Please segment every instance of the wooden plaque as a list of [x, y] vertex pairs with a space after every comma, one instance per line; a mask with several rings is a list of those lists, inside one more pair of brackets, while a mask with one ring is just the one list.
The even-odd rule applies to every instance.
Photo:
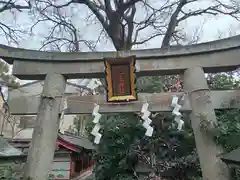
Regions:
[[135, 56], [131, 56], [131, 57], [118, 58], [112, 59], [105, 59], [104, 63], [105, 63], [106, 72], [107, 92], [107, 102], [119, 102], [136, 101], [137, 99], [136, 87], [135, 64]]

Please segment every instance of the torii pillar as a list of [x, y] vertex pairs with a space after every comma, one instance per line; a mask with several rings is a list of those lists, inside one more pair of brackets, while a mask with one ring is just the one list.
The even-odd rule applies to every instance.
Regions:
[[47, 74], [45, 79], [41, 101], [38, 112], [35, 126], [33, 134], [31, 146], [28, 154], [27, 161], [25, 165], [24, 177], [27, 179], [29, 178], [32, 180], [47, 180], [50, 171], [51, 171], [54, 154], [56, 145], [56, 141], [58, 132], [59, 125], [60, 107], [61, 109], [62, 98], [64, 94], [66, 85], [66, 79], [60, 74], [56, 74]]
[[184, 77], [184, 87], [186, 92], [189, 93], [190, 102], [192, 109], [191, 119], [191, 123], [193, 130], [195, 138], [196, 146], [200, 162], [203, 178], [205, 180], [229, 180], [229, 172], [228, 168], [221, 160], [219, 156], [223, 152], [221, 148], [217, 146], [214, 141], [213, 137], [209, 136], [200, 126], [200, 123], [203, 117], [206, 121], [216, 122], [216, 117], [212, 103], [210, 97], [210, 91], [208, 87], [204, 72], [201, 67], [196, 67], [185, 70]]

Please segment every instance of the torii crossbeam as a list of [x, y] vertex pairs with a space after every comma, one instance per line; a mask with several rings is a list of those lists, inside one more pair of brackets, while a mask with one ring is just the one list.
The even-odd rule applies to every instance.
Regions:
[[[191, 121], [203, 175], [203, 179], [220, 180], [227, 180], [228, 172], [227, 168], [220, 160], [218, 156], [220, 151], [211, 138], [202, 132], [200, 128], [201, 117], [204, 116], [207, 120], [216, 121], [216, 117], [214, 109], [233, 108], [239, 108], [239, 99], [240, 95], [239, 90], [233, 91], [228, 91], [210, 92], [204, 73], [226, 72], [227, 71], [236, 70], [240, 65], [240, 36], [236, 36], [229, 38], [211, 42], [193, 45], [173, 47], [166, 49], [152, 49], [116, 52], [84, 52], [76, 53], [46, 52], [16, 48], [0, 45], [0, 57], [9, 64], [13, 64], [13, 75], [21, 79], [30, 80], [41, 80], [45, 79], [42, 96], [33, 100], [25, 99], [21, 102], [14, 101], [13, 98], [9, 103], [15, 114], [37, 114], [36, 125], [33, 136], [33, 141], [26, 166], [25, 177], [29, 177], [34, 180], [42, 180], [47, 178], [48, 169], [50, 168], [54, 152], [62, 100], [66, 83], [66, 79], [73, 78], [100, 78], [104, 77], [104, 58], [108, 58], [123, 57], [136, 55], [136, 67], [138, 76], [152, 76], [178, 74], [184, 74], [184, 89], [188, 94], [187, 103], [182, 107], [191, 112]], [[163, 98], [163, 94], [151, 95], [148, 94], [140, 95], [139, 101], [132, 104], [110, 105], [103, 104], [102, 112], [121, 112], [128, 111], [132, 108], [131, 112], [140, 110], [141, 100], [146, 96], [152, 101], [152, 107], [150, 102], [150, 109], [154, 111], [170, 111], [166, 103], [173, 94], [169, 94], [165, 96], [165, 100], [157, 100], [156, 96]], [[68, 113], [90, 113], [94, 99], [103, 103], [103, 96], [88, 97], [92, 102], [86, 105], [73, 102], [80, 99], [76, 97], [69, 97], [69, 106]]]
[[110, 58], [118, 56], [124, 57], [127, 56], [136, 55], [137, 63], [138, 75], [142, 76], [157, 75], [180, 74], [184, 72], [185, 69], [195, 67], [202, 67], [206, 73], [224, 72], [234, 70], [239, 67], [240, 63], [239, 56], [240, 58], [240, 36], [236, 36], [230, 38], [211, 42], [193, 45], [185, 46], [172, 47], [168, 49], [149, 49], [128, 51], [112, 52], [81, 52], [77, 53], [59, 52], [46, 52], [33, 50], [29, 50], [0, 45], [0, 57], [8, 63], [13, 65], [13, 75], [14, 75], [21, 79], [33, 80], [36, 79], [44, 79], [46, 74], [54, 72], [55, 73], [59, 73], [63, 75], [67, 78], [97, 78], [104, 77], [104, 67], [103, 58]]

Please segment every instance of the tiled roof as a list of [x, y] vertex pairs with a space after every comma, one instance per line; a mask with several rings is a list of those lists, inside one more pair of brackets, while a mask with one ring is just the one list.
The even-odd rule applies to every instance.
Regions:
[[230, 152], [222, 156], [221, 158], [225, 163], [230, 164], [240, 165], [240, 147], [238, 148], [237, 149]]
[[[94, 149], [94, 147], [93, 143], [86, 138], [87, 137], [76, 136], [68, 134], [64, 134], [60, 133], [58, 135], [58, 139], [75, 146], [79, 148], [82, 148], [90, 150]], [[9, 143], [13, 145], [11, 146], [15, 146], [19, 148], [19, 147], [26, 148], [30, 145], [31, 139], [25, 139], [19, 138], [21, 139], [12, 139]], [[28, 142], [30, 143], [27, 143]]]
[[8, 156], [17, 155], [21, 155], [22, 153], [21, 151], [17, 149], [12, 146], [2, 137], [0, 137], [0, 156]]
[[77, 136], [66, 134], [60, 134], [59, 132], [58, 138], [62, 139], [62, 140], [78, 147], [82, 147], [89, 150], [94, 149], [94, 146], [91, 141], [90, 142], [87, 138], [83, 137]]

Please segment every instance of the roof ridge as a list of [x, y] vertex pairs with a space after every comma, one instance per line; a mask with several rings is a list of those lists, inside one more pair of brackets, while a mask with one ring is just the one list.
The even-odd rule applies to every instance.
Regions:
[[75, 137], [79, 139], [83, 138], [84, 139], [88, 139], [88, 138], [83, 136], [79, 136], [72, 134], [69, 132], [65, 131], [64, 133], [65, 134], [61, 133], [63, 135], [70, 136]]

